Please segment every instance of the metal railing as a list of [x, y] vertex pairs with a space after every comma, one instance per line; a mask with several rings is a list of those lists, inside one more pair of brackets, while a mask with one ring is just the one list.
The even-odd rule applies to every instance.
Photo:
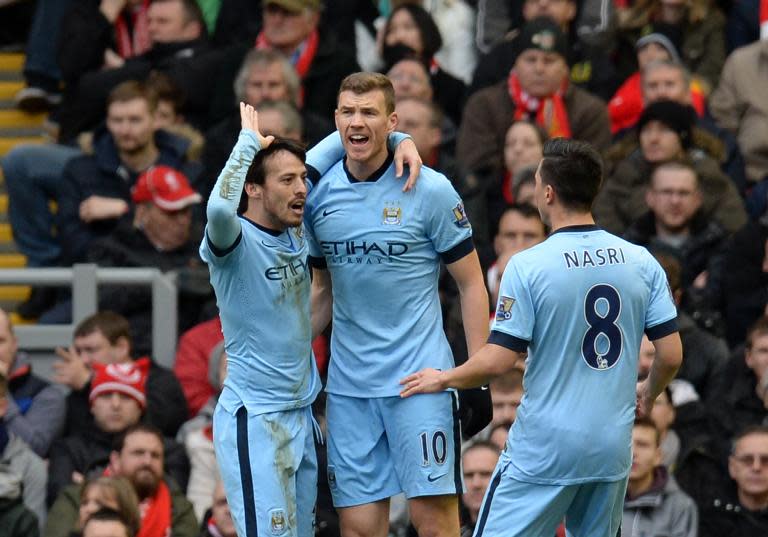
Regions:
[[98, 311], [98, 285], [105, 284], [139, 286], [150, 286], [152, 293], [152, 355], [156, 362], [167, 367], [173, 367], [177, 340], [177, 291], [175, 274], [162, 272], [155, 268], [101, 268], [94, 264], [76, 264], [71, 268], [46, 268], [0, 269], [0, 285], [28, 285], [50, 287], [72, 286], [72, 324], [66, 325], [39, 324], [35, 325], [19, 325], [14, 328], [21, 350], [42, 351], [52, 350], [59, 346], [67, 347], [71, 344], [74, 328], [83, 319]]

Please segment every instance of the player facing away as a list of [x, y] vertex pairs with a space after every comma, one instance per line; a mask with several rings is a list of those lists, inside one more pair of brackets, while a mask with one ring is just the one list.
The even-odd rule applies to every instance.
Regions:
[[385, 141], [396, 125], [393, 88], [387, 77], [372, 73], [354, 73], [340, 85], [335, 120], [347, 157], [328, 171], [308, 196], [305, 216], [313, 268], [313, 324], [316, 330], [326, 325], [333, 311], [332, 358], [327, 379], [328, 478], [335, 506], [339, 512], [342, 535], [349, 537], [384, 537], [388, 532], [389, 498], [403, 491], [408, 499], [411, 519], [420, 536], [456, 536], [459, 532], [457, 496], [463, 489], [460, 461], [460, 429], [456, 391], [400, 399], [398, 380], [407, 372], [423, 367], [452, 368], [454, 359], [443, 331], [437, 281], [442, 261], [458, 285], [466, 337], [470, 352], [477, 352], [487, 336], [487, 293], [462, 202], [446, 177], [424, 166], [414, 189], [405, 194], [398, 185]]
[[[569, 536], [615, 537], [620, 527], [623, 501], [631, 460], [631, 431], [636, 411], [648, 413], [655, 399], [675, 374], [682, 360], [682, 350], [676, 322], [676, 312], [663, 270], [646, 249], [631, 244], [596, 227], [590, 209], [601, 182], [602, 167], [599, 155], [585, 142], [556, 139], [545, 143], [543, 158], [536, 173], [535, 196], [542, 218], [554, 231], [544, 242], [513, 256], [506, 267], [500, 288], [495, 318], [487, 344], [460, 367], [450, 370], [425, 369], [402, 379], [404, 398], [419, 394], [480, 385], [512, 368], [516, 361], [527, 358], [522, 401], [480, 512], [474, 536], [552, 536], [564, 516]], [[644, 382], [636, 384], [639, 346], [644, 331], [658, 351], [649, 376]]]
[[[259, 134], [257, 112], [249, 105], [241, 104], [241, 134], [211, 193], [207, 209], [208, 223], [199, 254], [208, 264], [221, 315], [228, 361], [228, 373], [214, 416], [214, 436], [217, 461], [239, 537], [275, 536], [306, 537], [313, 535], [317, 466], [313, 433], [319, 430], [309, 407], [321, 388], [311, 347], [310, 286], [307, 245], [302, 224], [307, 188], [304, 149], [298, 144]], [[305, 155], [313, 169], [326, 170], [344, 155], [338, 136], [331, 135]], [[411, 188], [421, 165], [414, 143], [397, 144], [397, 168], [402, 171], [404, 160], [412, 170], [403, 190]], [[242, 195], [245, 199], [244, 214], [237, 216]], [[393, 142], [401, 142], [404, 137], [397, 132]]]

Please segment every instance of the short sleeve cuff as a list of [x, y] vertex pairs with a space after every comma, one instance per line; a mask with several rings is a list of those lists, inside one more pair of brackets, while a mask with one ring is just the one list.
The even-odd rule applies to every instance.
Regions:
[[327, 263], [325, 257], [319, 257], [309, 256], [309, 264], [312, 268], [323, 269], [327, 269]]
[[446, 265], [451, 264], [461, 259], [472, 252], [475, 248], [473, 242], [472, 237], [468, 237], [447, 251], [439, 254], [442, 260]]
[[486, 342], [504, 347], [515, 352], [523, 353], [527, 352], [529, 342], [523, 339], [501, 332], [497, 330], [492, 330], [487, 341]]
[[673, 333], [678, 332], [678, 328], [677, 317], [670, 320], [654, 326], [646, 328], [645, 333], [650, 340], [653, 341], [664, 337]]
[[233, 251], [238, 245], [241, 241], [242, 237], [242, 232], [240, 232], [235, 240], [232, 245], [224, 249], [215, 246], [206, 232], [206, 239], [208, 247], [213, 254], [218, 257], [223, 257], [227, 255]]

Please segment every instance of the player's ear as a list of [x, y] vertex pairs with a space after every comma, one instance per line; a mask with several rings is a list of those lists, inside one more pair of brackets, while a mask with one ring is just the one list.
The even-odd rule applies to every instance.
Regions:
[[263, 188], [259, 185], [255, 183], [250, 183], [245, 183], [245, 192], [249, 198], [260, 199], [262, 198]]

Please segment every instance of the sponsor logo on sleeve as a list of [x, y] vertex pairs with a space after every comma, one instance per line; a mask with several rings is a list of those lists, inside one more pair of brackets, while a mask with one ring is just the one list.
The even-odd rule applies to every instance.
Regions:
[[511, 319], [511, 310], [515, 302], [514, 298], [504, 296], [500, 296], [497, 308], [495, 317], [496, 321], [503, 321]]

